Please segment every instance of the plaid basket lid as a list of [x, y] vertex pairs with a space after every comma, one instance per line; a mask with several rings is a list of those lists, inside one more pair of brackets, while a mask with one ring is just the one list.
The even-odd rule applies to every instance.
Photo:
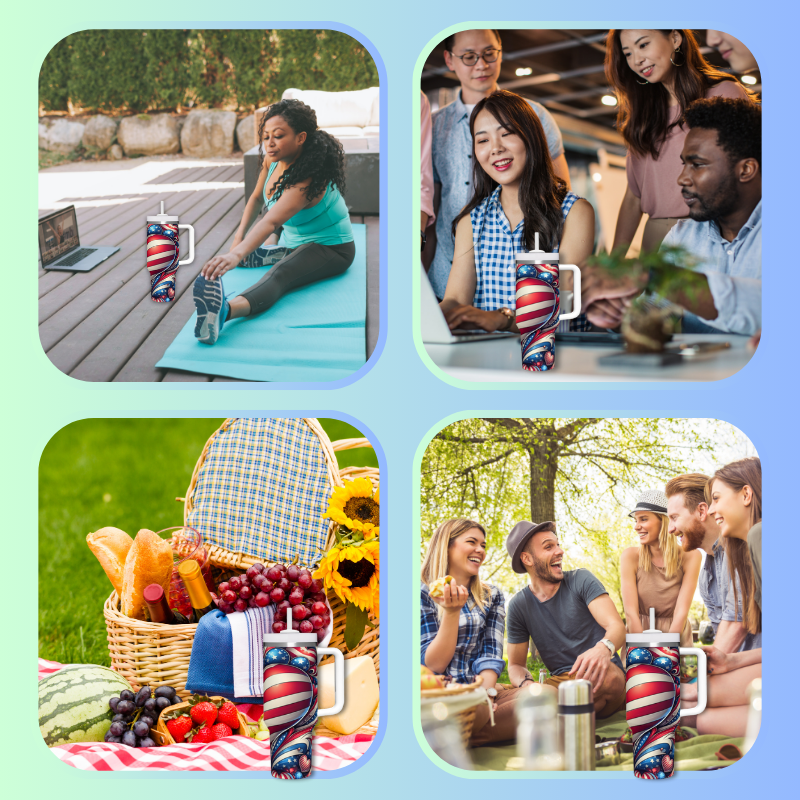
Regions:
[[304, 419], [242, 418], [227, 421], [207, 444], [194, 487], [187, 498], [186, 523], [200, 532], [205, 542], [219, 546], [229, 551], [275, 562], [291, 561], [297, 555], [301, 564], [310, 565], [318, 562], [325, 545], [329, 522], [323, 518], [333, 488], [321, 441]]

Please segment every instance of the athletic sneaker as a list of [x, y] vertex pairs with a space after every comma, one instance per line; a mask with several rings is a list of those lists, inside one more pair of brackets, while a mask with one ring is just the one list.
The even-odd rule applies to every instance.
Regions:
[[195, 328], [195, 336], [199, 342], [210, 345], [215, 345], [225, 321], [229, 315], [229, 305], [224, 296], [224, 291], [221, 278], [214, 280], [207, 280], [201, 273], [194, 282], [193, 295], [197, 313], [197, 320]]
[[260, 268], [266, 266], [272, 266], [276, 264], [291, 252], [291, 248], [275, 245], [268, 246], [260, 246], [247, 257], [238, 264], [239, 267], [256, 268]]

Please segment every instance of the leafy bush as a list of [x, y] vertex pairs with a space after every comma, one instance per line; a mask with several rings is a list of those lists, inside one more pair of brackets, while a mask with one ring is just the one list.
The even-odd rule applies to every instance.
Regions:
[[286, 88], [338, 91], [361, 89], [378, 84], [377, 69], [367, 50], [347, 34], [323, 30], [89, 30], [70, 35], [56, 45], [45, 58], [40, 75], [40, 102], [45, 110], [68, 110], [68, 104], [85, 109], [143, 111], [149, 110], [172, 111], [191, 105], [251, 110], [279, 99]]

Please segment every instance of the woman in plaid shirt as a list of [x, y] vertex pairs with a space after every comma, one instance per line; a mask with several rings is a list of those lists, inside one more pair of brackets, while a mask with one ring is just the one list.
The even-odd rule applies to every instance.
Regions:
[[[457, 683], [473, 683], [478, 675], [483, 679], [483, 687], [494, 697], [495, 727], [490, 726], [488, 706], [479, 706], [472, 732], [471, 746], [516, 738], [516, 722], [513, 711], [517, 690], [496, 683], [505, 666], [503, 658], [503, 644], [505, 625], [505, 603], [503, 594], [498, 588], [481, 582], [478, 571], [486, 556], [486, 534], [482, 526], [469, 519], [454, 519], [443, 523], [432, 536], [422, 567], [421, 614], [421, 663], [436, 673], [448, 675]], [[431, 597], [429, 586], [434, 581], [449, 575], [453, 580], [444, 586], [441, 596]]]
[[[455, 241], [454, 258], [441, 308], [451, 328], [515, 331], [514, 312], [516, 301], [516, 253], [535, 249], [535, 233], [539, 234], [540, 246], [547, 252], [559, 252], [564, 263], [581, 265], [593, 252], [595, 219], [591, 204], [568, 190], [565, 183], [556, 176], [541, 123], [526, 100], [511, 92], [498, 90], [476, 104], [470, 119], [470, 128], [473, 138], [473, 198], [453, 222]], [[585, 317], [572, 321], [572, 327], [585, 325]], [[573, 288], [564, 281], [561, 290]]]

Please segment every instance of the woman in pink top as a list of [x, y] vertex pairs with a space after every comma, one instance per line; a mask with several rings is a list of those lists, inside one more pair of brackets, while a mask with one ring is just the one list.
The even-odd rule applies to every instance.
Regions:
[[677, 182], [682, 166], [680, 158], [686, 133], [680, 121], [688, 105], [696, 99], [718, 95], [735, 98], [753, 97], [735, 78], [714, 68], [702, 56], [696, 39], [690, 30], [617, 30], [609, 31], [606, 46], [606, 76], [615, 88], [619, 105], [617, 125], [628, 147], [627, 166], [628, 187], [619, 212], [612, 250], [633, 240], [643, 213], [649, 215], [642, 242], [643, 251], [655, 251], [676, 220], [689, 216]]

